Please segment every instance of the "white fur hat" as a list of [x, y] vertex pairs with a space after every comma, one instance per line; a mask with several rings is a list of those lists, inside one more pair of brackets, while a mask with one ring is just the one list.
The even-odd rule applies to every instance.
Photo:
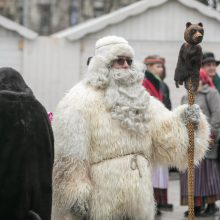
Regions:
[[116, 36], [107, 36], [100, 39], [96, 42], [95, 49], [95, 56], [102, 57], [105, 61], [105, 62], [109, 63], [114, 60], [118, 58], [118, 56], [126, 56], [132, 58], [134, 57], [134, 51], [132, 48], [124, 38]]
[[118, 58], [118, 56], [124, 56], [132, 58], [134, 57], [134, 52], [132, 48], [124, 38], [115, 36], [108, 36], [100, 39], [96, 42], [95, 49], [95, 56], [93, 56], [90, 63], [89, 62], [88, 71], [88, 79], [89, 84], [95, 85], [98, 88], [105, 88], [107, 84], [108, 86], [109, 80], [108, 76], [109, 72], [109, 66], [113, 60], [114, 60]]

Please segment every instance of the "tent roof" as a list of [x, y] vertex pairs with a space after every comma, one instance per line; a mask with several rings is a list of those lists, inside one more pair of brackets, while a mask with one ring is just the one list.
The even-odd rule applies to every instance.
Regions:
[[[99, 31], [110, 25], [116, 24], [125, 20], [129, 17], [141, 14], [145, 11], [155, 7], [157, 7], [166, 3], [172, 0], [142, 0], [108, 14], [87, 21], [83, 23], [78, 25], [56, 33], [51, 36], [61, 38], [66, 38], [73, 41], [81, 38], [91, 33], [94, 33]], [[193, 0], [174, 0], [185, 6], [195, 10], [199, 12], [205, 16], [215, 19], [220, 22], [220, 13], [213, 9], [197, 1]]]
[[5, 17], [0, 15], [0, 26], [1, 26], [6, 29], [10, 31], [12, 31], [16, 32], [21, 36], [30, 40], [31, 40], [35, 39], [38, 35], [37, 33], [17, 23], [12, 21], [9, 19]]

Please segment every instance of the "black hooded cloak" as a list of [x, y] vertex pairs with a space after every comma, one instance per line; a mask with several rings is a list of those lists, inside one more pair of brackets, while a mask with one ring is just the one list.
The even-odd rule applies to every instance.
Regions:
[[52, 190], [52, 171], [54, 152], [54, 143], [52, 129], [45, 109], [34, 96], [31, 90], [26, 84], [20, 74], [12, 68], [0, 68], [0, 219], [5, 220], [28, 220], [35, 219], [50, 220], [51, 216]]

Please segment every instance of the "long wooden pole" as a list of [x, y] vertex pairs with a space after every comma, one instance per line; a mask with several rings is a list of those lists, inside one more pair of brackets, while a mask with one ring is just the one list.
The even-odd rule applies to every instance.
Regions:
[[[190, 121], [187, 126], [188, 130], [189, 143], [188, 152], [188, 208], [189, 206], [188, 213], [188, 219], [190, 220], [194, 220], [194, 127], [192, 122]], [[193, 105], [195, 100], [194, 95], [192, 88], [192, 82], [190, 78], [189, 80], [188, 101], [189, 106]]]

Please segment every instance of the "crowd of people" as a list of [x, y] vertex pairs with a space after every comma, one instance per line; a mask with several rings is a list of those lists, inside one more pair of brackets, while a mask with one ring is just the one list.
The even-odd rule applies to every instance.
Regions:
[[[161, 215], [161, 210], [173, 211], [173, 204], [168, 203], [168, 192], [169, 167], [173, 166], [180, 170], [181, 196], [181, 205], [187, 205], [187, 154], [188, 142], [187, 124], [190, 120], [195, 128], [195, 164], [199, 165], [195, 169], [195, 216], [212, 216], [219, 210], [215, 202], [220, 199], [220, 154], [219, 150], [220, 130], [220, 79], [215, 69], [220, 62], [216, 60], [212, 52], [204, 53], [200, 73], [200, 82], [198, 90], [195, 95], [195, 104], [191, 106], [186, 105], [188, 96], [183, 97], [179, 107], [172, 110], [169, 87], [164, 81], [166, 75], [165, 58], [158, 55], [147, 56], [144, 60], [145, 70], [141, 71], [134, 61], [135, 57], [134, 50], [124, 38], [115, 36], [108, 36], [100, 39], [96, 42], [94, 56], [90, 57], [87, 62], [88, 69], [85, 78], [71, 89], [59, 103], [53, 117], [51, 113], [47, 115], [46, 110], [37, 100], [18, 72], [10, 68], [0, 68], [0, 103], [1, 107], [0, 128], [0, 196], [1, 200], [0, 211], [0, 216], [4, 216], [4, 220], [65, 220], [153, 220], [155, 215]], [[187, 210], [184, 215], [189, 215]]]
[[[200, 71], [200, 81], [198, 90], [195, 96], [195, 101], [199, 106], [208, 119], [211, 126], [211, 136], [210, 149], [207, 153], [204, 159], [199, 166], [195, 168], [195, 187], [194, 192], [195, 216], [208, 217], [215, 215], [219, 210], [215, 202], [220, 199], [220, 148], [219, 144], [220, 136], [220, 78], [216, 71], [217, 67], [220, 63], [220, 61], [216, 60], [214, 54], [211, 52], [204, 52], [202, 60], [202, 65]], [[162, 80], [166, 77], [165, 63], [165, 59], [157, 55], [152, 55], [145, 58], [144, 62], [146, 65], [145, 77], [143, 81], [143, 86], [147, 89], [150, 94], [162, 102], [169, 109], [171, 109], [171, 103], [169, 95], [169, 88]], [[168, 168], [163, 166], [156, 168], [153, 173], [153, 178], [154, 194], [158, 209], [157, 210], [157, 215], [161, 215], [160, 209], [172, 210], [172, 205], [167, 203], [168, 175]], [[180, 173], [181, 205], [188, 205], [187, 172]], [[181, 100], [181, 104], [188, 104], [188, 99], [187, 95], [184, 95]], [[188, 215], [188, 210], [183, 214], [186, 218]]]
[[[215, 215], [215, 213], [219, 211], [219, 207], [216, 206], [215, 202], [220, 199], [220, 163], [219, 161], [220, 157], [219, 153], [220, 149], [219, 143], [220, 137], [220, 94], [219, 96], [220, 79], [217, 73], [216, 69], [220, 62], [216, 60], [214, 54], [209, 52], [203, 54], [202, 65], [200, 72], [200, 81], [198, 90], [196, 94], [195, 101], [200, 107], [203, 112], [206, 116], [208, 120], [211, 127], [211, 133], [210, 138], [211, 138], [209, 150], [205, 155], [205, 159], [201, 162], [199, 166], [195, 168], [195, 187], [194, 192], [195, 216], [209, 217]], [[187, 173], [180, 174], [181, 192], [181, 205], [187, 205]], [[187, 103], [187, 96], [183, 96], [181, 102], [181, 104]], [[186, 211], [184, 216], [188, 216], [188, 211]]]

